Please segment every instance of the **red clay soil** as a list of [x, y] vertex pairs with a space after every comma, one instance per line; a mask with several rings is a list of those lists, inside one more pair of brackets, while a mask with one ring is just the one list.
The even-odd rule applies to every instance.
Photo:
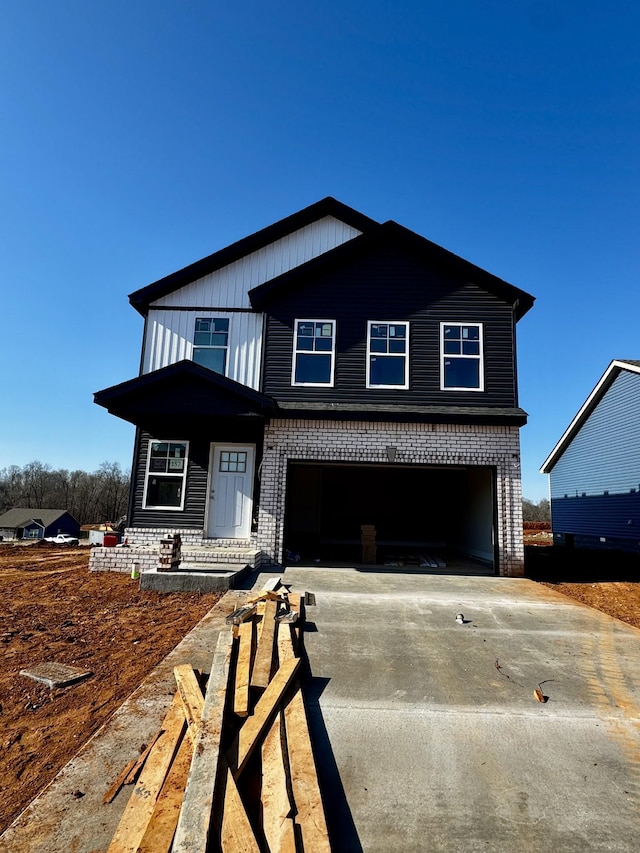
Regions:
[[[163, 594], [138, 590], [138, 583], [125, 575], [106, 572], [88, 573], [89, 548], [42, 545], [14, 546], [0, 544], [0, 650], [3, 664], [0, 671], [0, 829], [1, 833], [144, 679], [145, 675], [171, 651], [220, 598], [219, 594]], [[21, 669], [48, 662], [62, 663], [93, 672], [92, 677], [74, 686], [53, 690], [20, 674]]]

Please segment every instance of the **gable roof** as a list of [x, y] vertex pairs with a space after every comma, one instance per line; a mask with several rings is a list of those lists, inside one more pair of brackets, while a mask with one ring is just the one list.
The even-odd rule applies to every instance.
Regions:
[[614, 359], [609, 365], [585, 402], [573, 419], [541, 467], [539, 472], [549, 474], [576, 435], [620, 373], [624, 370], [633, 373], [640, 374], [640, 360], [632, 360]]
[[94, 402], [104, 407], [112, 414], [143, 428], [152, 428], [155, 419], [168, 417], [172, 415], [183, 422], [185, 417], [196, 417], [201, 420], [210, 417], [268, 416], [276, 409], [276, 403], [272, 398], [189, 360], [182, 360], [95, 393]]
[[142, 316], [146, 316], [151, 303], [200, 278], [226, 266], [318, 220], [331, 216], [363, 232], [378, 224], [375, 221], [329, 196], [194, 263], [130, 294], [129, 299], [130, 303]]
[[417, 253], [429, 262], [446, 269], [460, 278], [471, 281], [515, 306], [516, 316], [518, 320], [531, 308], [535, 300], [533, 296], [395, 222], [391, 220], [384, 223], [372, 226], [362, 234], [343, 244], [249, 291], [249, 296], [252, 306], [259, 311], [272, 300], [280, 297], [313, 275], [318, 275], [350, 259], [382, 245], [392, 245]]
[[57, 509], [23, 508], [12, 508], [0, 516], [0, 527], [5, 528], [15, 528], [23, 526], [31, 521], [35, 521], [41, 523], [44, 527], [48, 527], [65, 514], [69, 514], [67, 510]]

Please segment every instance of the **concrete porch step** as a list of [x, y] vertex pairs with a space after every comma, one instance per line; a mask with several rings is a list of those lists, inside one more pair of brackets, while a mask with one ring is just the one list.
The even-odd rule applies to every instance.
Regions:
[[220, 563], [196, 564], [182, 563], [180, 570], [168, 572], [155, 569], [143, 572], [140, 577], [140, 589], [151, 590], [162, 592], [224, 592], [235, 587], [241, 576], [252, 568], [245, 563], [237, 564]]
[[210, 545], [208, 546], [197, 546], [183, 547], [181, 551], [181, 567], [185, 564], [218, 564], [223, 565], [238, 564], [249, 565], [255, 569], [261, 552], [255, 548], [225, 547], [216, 548]]

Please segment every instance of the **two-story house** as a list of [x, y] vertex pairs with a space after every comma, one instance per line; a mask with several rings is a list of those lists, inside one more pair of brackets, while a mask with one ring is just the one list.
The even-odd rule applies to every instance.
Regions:
[[180, 530], [184, 543], [254, 547], [266, 561], [281, 563], [288, 549], [309, 558], [358, 555], [362, 525], [374, 525], [378, 544], [389, 548], [440, 548], [512, 576], [523, 573], [519, 431], [527, 416], [518, 404], [516, 365], [516, 323], [532, 306], [534, 297], [391, 221], [380, 224], [330, 197], [133, 293], [129, 301], [145, 320], [140, 376], [95, 394], [96, 402], [137, 427], [127, 537], [130, 545]]

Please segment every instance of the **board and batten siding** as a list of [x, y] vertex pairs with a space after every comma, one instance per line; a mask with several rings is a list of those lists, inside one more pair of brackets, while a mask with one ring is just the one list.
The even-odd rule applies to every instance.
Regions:
[[610, 494], [630, 493], [632, 489], [640, 490], [640, 374], [622, 370], [595, 407], [552, 469], [550, 476], [551, 497], [557, 499]]
[[359, 235], [360, 231], [333, 217], [327, 216], [276, 241], [153, 302], [152, 308], [198, 308], [207, 307], [225, 309], [250, 309], [248, 291], [330, 250]]
[[150, 309], [147, 325], [147, 337], [144, 350], [143, 373], [147, 373], [184, 359], [191, 359], [196, 318], [224, 317], [229, 319], [229, 345], [226, 376], [255, 390], [259, 390], [264, 315], [250, 312], [225, 312], [213, 310], [179, 311], [168, 309]]

